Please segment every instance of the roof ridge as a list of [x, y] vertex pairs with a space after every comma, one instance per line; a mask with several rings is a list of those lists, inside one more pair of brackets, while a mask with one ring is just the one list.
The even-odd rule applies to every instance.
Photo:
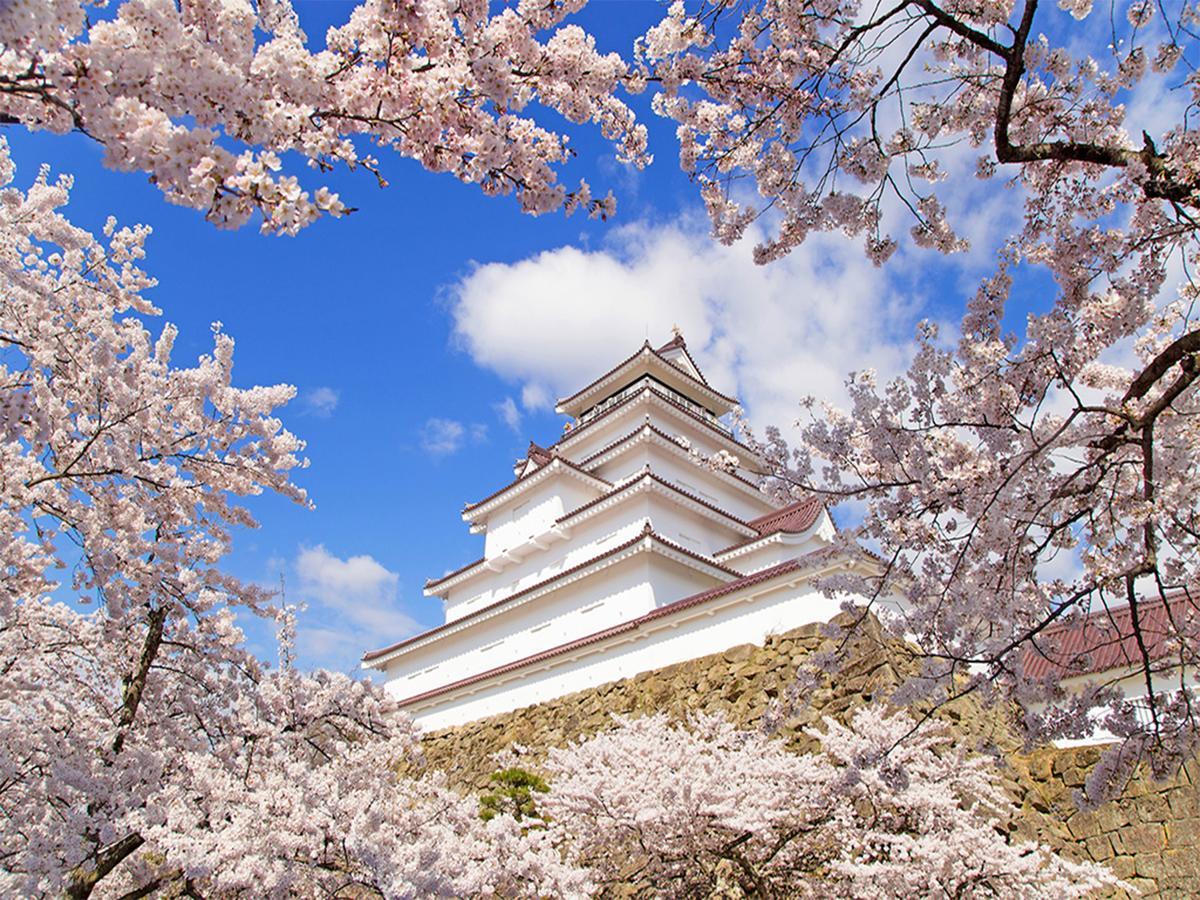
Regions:
[[611, 484], [608, 481], [593, 473], [586, 470], [559, 453], [556, 448], [557, 444], [546, 451], [552, 458], [544, 465], [533, 471], [521, 475], [491, 494], [476, 502], [465, 504], [463, 513], [476, 509], [497, 498], [528, 479], [535, 477], [545, 470], [552, 462], [559, 462], [575, 471], [605, 484]]

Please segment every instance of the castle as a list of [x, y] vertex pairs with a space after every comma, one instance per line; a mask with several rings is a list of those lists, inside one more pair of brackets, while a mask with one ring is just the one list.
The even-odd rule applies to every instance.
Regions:
[[[547, 449], [531, 443], [511, 482], [462, 510], [472, 533], [484, 534], [484, 556], [425, 584], [425, 594], [443, 599], [445, 623], [424, 633], [364, 654], [363, 666], [384, 672], [387, 691], [426, 729], [454, 726], [742, 644], [761, 643], [770, 635], [833, 618], [847, 597], [827, 597], [813, 585], [816, 578], [849, 568], [872, 571], [877, 564], [869, 555], [836, 552], [830, 545], [835, 525], [816, 497], [779, 507], [756, 484], [765, 463], [722, 422], [737, 402], [710, 386], [678, 333], [658, 349], [648, 344], [555, 407], [570, 418], [559, 441]], [[730, 466], [713, 467], [705, 461], [722, 452]]]

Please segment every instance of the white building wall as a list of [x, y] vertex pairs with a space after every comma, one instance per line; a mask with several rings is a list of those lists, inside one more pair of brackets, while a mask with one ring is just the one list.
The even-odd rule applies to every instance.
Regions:
[[550, 475], [539, 484], [522, 492], [487, 515], [484, 557], [491, 559], [545, 531], [561, 516], [598, 496], [599, 491], [586, 485], [570, 474]]
[[653, 442], [647, 441], [632, 446], [618, 456], [595, 469], [597, 475], [615, 483], [635, 476], [648, 465], [655, 475], [747, 522], [772, 511], [775, 507], [764, 494], [742, 489], [727, 482], [715, 473]]
[[709, 554], [717, 548], [737, 541], [742, 537], [726, 525], [720, 524], [679, 506], [674, 499], [652, 490], [640, 490], [619, 499], [613, 506], [564, 526], [569, 532], [569, 537], [495, 571], [484, 570], [444, 594], [447, 621], [453, 621], [584, 562], [638, 535], [647, 520], [663, 536], [699, 553]]
[[840, 600], [832, 600], [803, 584], [779, 586], [760, 593], [750, 591], [697, 607], [643, 629], [588, 648], [587, 655], [548, 660], [543, 665], [512, 673], [509, 681], [482, 685], [472, 694], [466, 688], [406, 709], [424, 729], [434, 730], [509, 711], [643, 672], [721, 651], [743, 643], [761, 644], [768, 635], [831, 619], [840, 610]]
[[647, 423], [669, 435], [685, 437], [697, 451], [707, 455], [713, 454], [726, 445], [713, 430], [684, 413], [665, 406], [647, 392], [643, 392], [619, 410], [580, 428], [576, 433], [567, 435], [557, 446], [560, 452], [574, 461], [580, 462]]
[[384, 666], [387, 691], [399, 700], [514, 661], [629, 620], [657, 607], [721, 583], [653, 552], [641, 552], [596, 573], [484, 619], [432, 637], [429, 642], [406, 651]]

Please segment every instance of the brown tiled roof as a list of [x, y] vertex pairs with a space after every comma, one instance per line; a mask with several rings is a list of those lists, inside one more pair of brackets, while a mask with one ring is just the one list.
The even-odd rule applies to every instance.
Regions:
[[749, 524], [764, 535], [778, 532], [799, 533], [806, 531], [816, 522], [823, 509], [823, 504], [817, 496], [811, 496], [795, 502], [781, 509], [752, 520]]
[[[647, 350], [654, 356], [687, 379], [712, 394], [731, 404], [736, 404], [737, 400], [718, 391], [709, 386], [702, 376], [698, 379], [679, 367], [674, 365], [662, 356], [663, 350], [670, 349], [671, 345], [665, 345], [659, 350], [655, 350], [647, 341], [635, 353], [628, 357], [584, 387], [567, 397], [557, 401], [556, 407], [569, 403], [590, 390], [636, 359]], [[697, 365], [697, 372], [701, 371]], [[686, 346], [683, 352], [687, 353]]]
[[424, 587], [428, 589], [460, 575], [472, 568], [481, 564], [486, 560], [485, 556], [471, 562], [436, 579], [427, 579], [425, 583]]
[[814, 525], [825, 507], [818, 497], [812, 496], [793, 503], [781, 509], [752, 520], [748, 524], [759, 532], [759, 536], [742, 541], [716, 551], [719, 554], [727, 553], [760, 540], [764, 537], [781, 532], [790, 534], [803, 533]]
[[546, 449], [532, 441], [530, 441], [527, 453], [527, 458], [540, 466], [548, 463], [553, 459], [553, 455]]
[[[1142, 665], [1143, 659], [1133, 627], [1133, 611], [1128, 605], [1094, 611], [1081, 621], [1068, 621], [1048, 627], [1023, 654], [1023, 672], [1037, 680], [1053, 673], [1062, 677], [1090, 674]], [[1173, 637], [1195, 635], [1200, 628], [1200, 592], [1169, 594], [1166, 602], [1161, 598], [1146, 598], [1137, 603], [1139, 629], [1151, 662], [1162, 661], [1172, 652]]]
[[577, 572], [596, 563], [629, 549], [648, 537], [676, 551], [698, 560], [713, 568], [736, 577], [741, 577], [741, 573], [666, 539], [650, 530], [648, 526], [643, 532], [625, 542], [488, 605], [480, 608], [459, 618], [383, 648], [364, 653], [361, 659], [365, 662], [381, 657], [443, 631], [460, 623], [472, 620]]
[[515, 661], [404, 699], [399, 702], [402, 707], [475, 683], [532, 665], [602, 641], [608, 638], [639, 629], [643, 625], [680, 611], [760, 583], [801, 568], [801, 560], [791, 560], [739, 579], [704, 591], [665, 605], [634, 619]]
[[[495, 499], [541, 472], [545, 465], [531, 472], [520, 476], [477, 502], [466, 504], [464, 512], [475, 509]], [[551, 453], [552, 458], [550, 461], [556, 460], [566, 466], [588, 477], [607, 485], [608, 482], [596, 475], [583, 469], [579, 466], [564, 457]]]

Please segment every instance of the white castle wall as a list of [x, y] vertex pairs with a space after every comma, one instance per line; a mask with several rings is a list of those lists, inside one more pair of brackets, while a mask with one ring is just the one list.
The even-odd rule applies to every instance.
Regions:
[[464, 688], [407, 709], [424, 729], [436, 730], [540, 702], [572, 692], [747, 643], [762, 643], [768, 635], [830, 619], [840, 610], [840, 601], [827, 598], [800, 580], [759, 591], [750, 590], [655, 622], [653, 628], [647, 627], [585, 649], [572, 656], [565, 655], [534, 668], [514, 673], [509, 679], [483, 685], [474, 693]]
[[697, 590], [718, 583], [655, 553], [640, 552], [552, 593], [516, 605], [462, 630], [442, 632], [429, 642], [407, 651], [386, 665], [387, 690], [399, 700], [520, 659], [636, 617]]

